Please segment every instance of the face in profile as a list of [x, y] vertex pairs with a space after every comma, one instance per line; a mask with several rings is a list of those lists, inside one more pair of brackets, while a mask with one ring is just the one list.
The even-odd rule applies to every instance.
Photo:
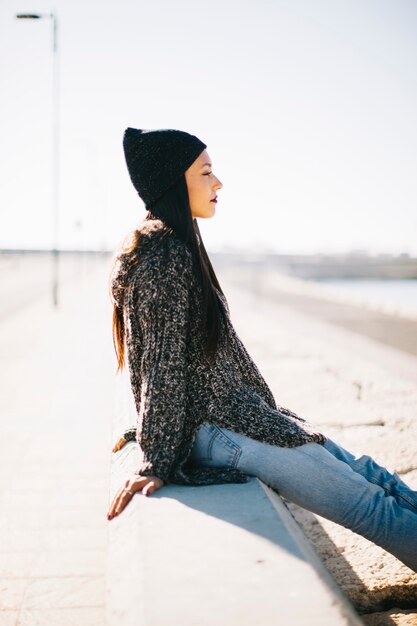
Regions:
[[188, 169], [185, 173], [190, 203], [191, 212], [193, 218], [199, 217], [206, 218], [212, 217], [215, 213], [217, 192], [223, 186], [219, 179], [213, 174], [211, 160], [206, 150], [204, 150]]

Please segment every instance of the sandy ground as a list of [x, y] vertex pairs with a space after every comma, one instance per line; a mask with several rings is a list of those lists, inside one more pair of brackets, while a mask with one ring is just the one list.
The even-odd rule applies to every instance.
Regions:
[[[375, 339], [375, 332], [366, 332], [372, 325], [372, 318], [381, 314], [353, 306], [321, 301], [301, 290], [294, 298], [294, 289], [288, 288], [290, 281], [271, 276], [256, 286], [252, 279], [230, 269], [219, 270], [235, 327], [270, 385], [278, 402], [318, 425], [326, 434], [346, 448], [359, 454], [368, 454], [391, 471], [396, 471], [408, 485], [417, 489], [417, 359], [408, 352], [401, 350], [406, 334], [399, 318], [395, 316], [389, 326], [389, 316], [384, 315], [385, 332], [392, 331], [385, 345], [382, 335]], [[329, 570], [362, 616], [365, 624], [382, 626], [396, 624], [417, 624], [417, 575], [391, 555], [354, 533], [290, 503], [289, 508], [310, 539]], [[408, 319], [410, 333], [416, 333], [417, 324]], [[417, 335], [411, 334], [409, 344], [414, 345]], [[353, 331], [352, 318], [356, 323]]]

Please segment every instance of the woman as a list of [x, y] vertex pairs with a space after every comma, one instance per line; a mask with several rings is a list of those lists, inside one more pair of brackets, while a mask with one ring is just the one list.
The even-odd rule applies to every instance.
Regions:
[[143, 450], [144, 462], [119, 490], [110, 505], [108, 520], [118, 515], [137, 492], [150, 495], [165, 484], [206, 485], [230, 482], [246, 482], [250, 476], [257, 476], [292, 502], [361, 534], [393, 554], [412, 569], [417, 570], [417, 492], [409, 488], [396, 473], [391, 474], [368, 456], [356, 457], [317, 430], [303, 418], [276, 403], [271, 391], [234, 329], [226, 300], [204, 247], [196, 219], [214, 216], [217, 194], [223, 183], [214, 175], [206, 144], [193, 135], [174, 129], [144, 130], [127, 128], [122, 142], [131, 182], [148, 209], [147, 217], [133, 234], [133, 239], [116, 257], [110, 285], [114, 305], [113, 339], [118, 360], [118, 371], [124, 367], [124, 350], [126, 345], [131, 385], [138, 415], [138, 425], [126, 431], [112, 451], [117, 452], [128, 440], [136, 440]]

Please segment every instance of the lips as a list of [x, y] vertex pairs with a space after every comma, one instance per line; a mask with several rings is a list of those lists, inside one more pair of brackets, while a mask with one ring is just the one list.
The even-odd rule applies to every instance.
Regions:
[[216, 197], [212, 199], [211, 202], [216, 202], [217, 204], [217, 197]]

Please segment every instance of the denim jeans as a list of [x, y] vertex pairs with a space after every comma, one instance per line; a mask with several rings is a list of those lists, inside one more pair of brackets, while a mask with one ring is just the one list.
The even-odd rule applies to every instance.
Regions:
[[330, 439], [325, 444], [309, 443], [297, 447], [287, 448], [264, 443], [205, 421], [198, 429], [190, 457], [195, 464], [206, 467], [225, 467], [236, 468], [248, 475], [256, 476], [288, 500], [310, 511], [335, 522], [365, 537], [394, 555], [411, 569], [417, 572], [417, 493], [405, 484], [396, 473], [392, 474], [367, 455], [357, 457]]

